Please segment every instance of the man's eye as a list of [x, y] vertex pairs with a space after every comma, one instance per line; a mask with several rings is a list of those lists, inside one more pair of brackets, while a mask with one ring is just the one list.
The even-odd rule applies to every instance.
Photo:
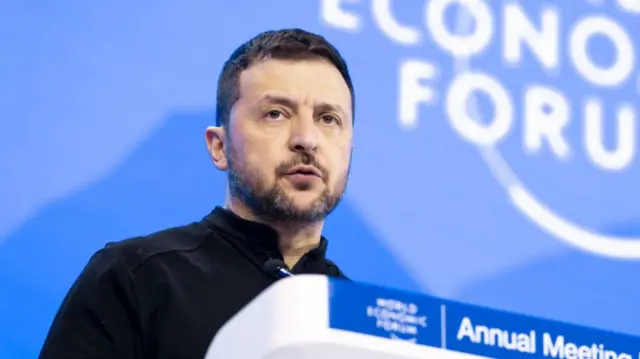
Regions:
[[272, 110], [268, 112], [267, 112], [266, 116], [268, 119], [275, 120], [280, 119], [280, 118], [285, 115], [279, 110]]
[[321, 117], [321, 121], [325, 124], [331, 125], [332, 124], [340, 124], [340, 120], [336, 117], [332, 115], [324, 115]]

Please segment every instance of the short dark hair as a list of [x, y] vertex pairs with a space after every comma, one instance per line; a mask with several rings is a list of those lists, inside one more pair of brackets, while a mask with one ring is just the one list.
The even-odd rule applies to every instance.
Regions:
[[346, 62], [335, 47], [322, 36], [300, 29], [295, 28], [275, 31], [267, 31], [259, 34], [236, 49], [225, 63], [218, 81], [216, 112], [216, 125], [226, 127], [229, 123], [231, 109], [240, 96], [238, 80], [242, 72], [258, 61], [268, 58], [283, 59], [297, 59], [320, 58], [328, 60], [338, 69], [350, 90], [352, 103], [352, 112], [355, 117], [355, 99], [354, 90]]

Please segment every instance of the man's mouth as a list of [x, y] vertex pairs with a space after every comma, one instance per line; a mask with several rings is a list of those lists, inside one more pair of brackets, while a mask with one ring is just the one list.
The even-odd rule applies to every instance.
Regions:
[[306, 165], [302, 165], [300, 166], [296, 166], [289, 171], [288, 171], [286, 175], [289, 176], [297, 176], [306, 177], [304, 176], [323, 178], [323, 176], [322, 172], [315, 167]]

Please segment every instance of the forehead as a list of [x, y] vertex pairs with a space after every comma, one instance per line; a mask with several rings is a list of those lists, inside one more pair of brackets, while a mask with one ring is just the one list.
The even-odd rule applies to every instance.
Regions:
[[311, 104], [320, 102], [334, 104], [343, 108], [351, 117], [351, 96], [349, 88], [338, 69], [327, 60], [321, 59], [287, 60], [277, 59], [267, 59], [257, 63], [241, 73], [239, 81], [240, 100], [253, 102], [260, 98], [267, 93], [277, 93], [291, 98], [297, 101]]

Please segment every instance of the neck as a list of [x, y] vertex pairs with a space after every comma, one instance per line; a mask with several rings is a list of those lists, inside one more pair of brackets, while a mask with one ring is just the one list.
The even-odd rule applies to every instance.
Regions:
[[233, 212], [240, 217], [246, 220], [262, 223], [267, 225], [274, 229], [278, 234], [278, 243], [279, 249], [283, 257], [284, 262], [291, 268], [299, 261], [302, 256], [319, 245], [324, 222], [307, 222], [303, 223], [289, 222], [276, 222], [265, 220], [256, 215], [245, 205], [239, 201], [232, 199], [226, 202], [225, 207]]
[[283, 224], [276, 223], [270, 224], [278, 233], [280, 251], [286, 264], [291, 268], [299, 261], [302, 256], [319, 245], [323, 223], [318, 223], [292, 224], [291, 223]]

